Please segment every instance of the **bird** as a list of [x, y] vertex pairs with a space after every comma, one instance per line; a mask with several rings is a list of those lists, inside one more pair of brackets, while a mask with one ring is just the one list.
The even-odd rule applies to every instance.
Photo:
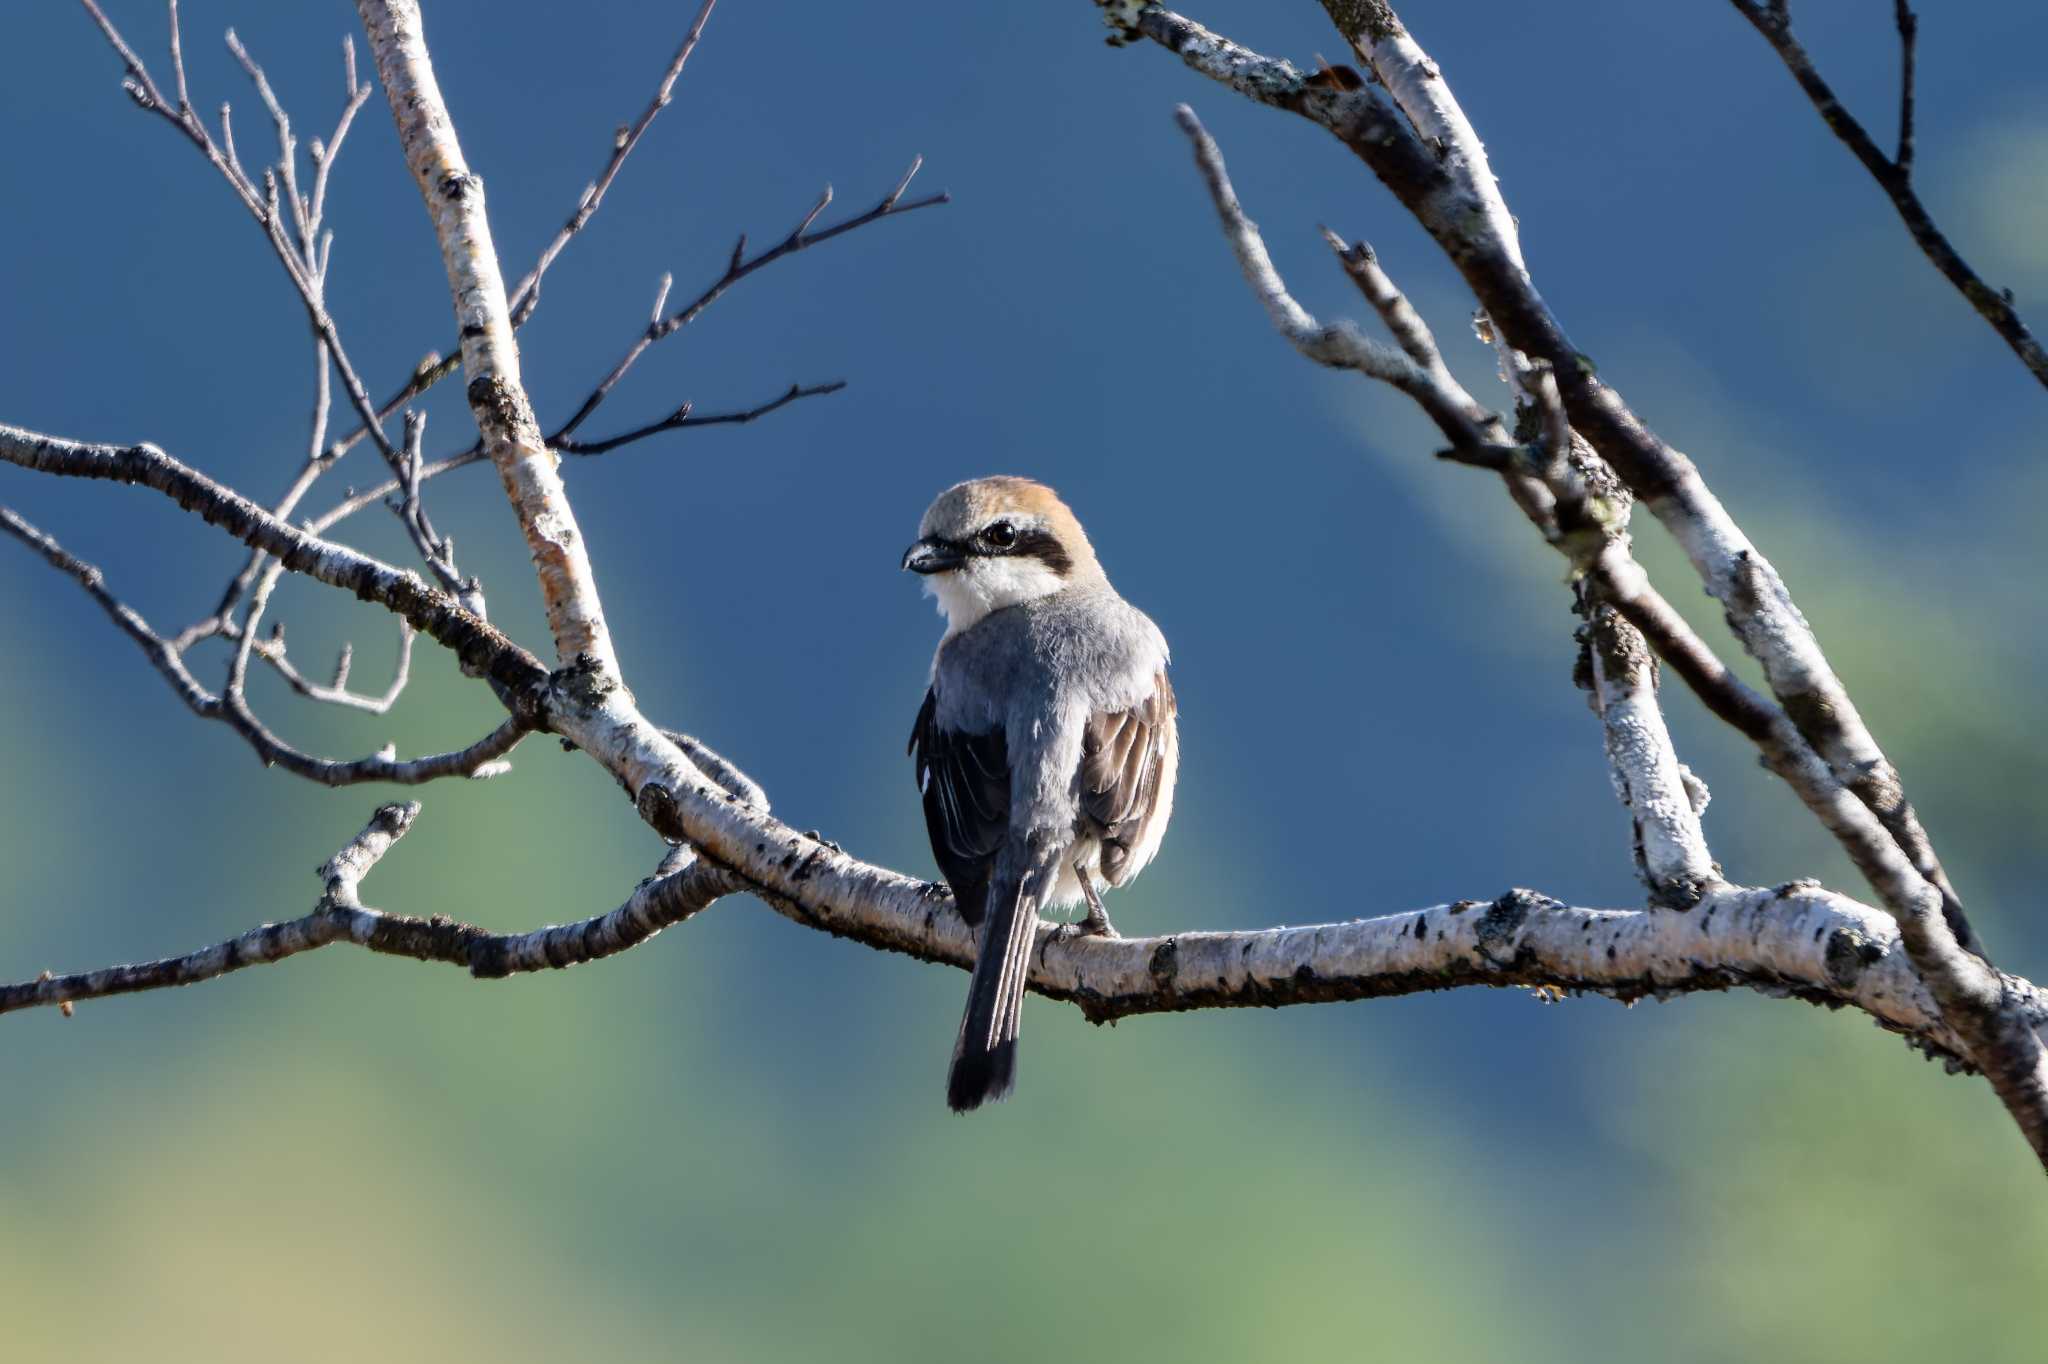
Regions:
[[1028, 964], [1040, 917], [1086, 902], [1086, 920], [1055, 931], [1115, 937], [1100, 890], [1128, 884], [1157, 854], [1172, 811], [1179, 759], [1176, 700], [1168, 675], [1169, 649], [1159, 628], [1113, 589], [1079, 520], [1051, 488], [1027, 478], [998, 475], [955, 484], [930, 503], [901, 567], [920, 575], [946, 621], [909, 744], [933, 856], [977, 942], [972, 979], [949, 1070], [947, 1100], [954, 1113], [966, 1112], [1011, 1094]]

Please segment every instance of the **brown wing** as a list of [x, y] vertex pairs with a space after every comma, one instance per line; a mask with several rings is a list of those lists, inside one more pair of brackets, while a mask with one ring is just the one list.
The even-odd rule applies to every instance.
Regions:
[[956, 900], [961, 915], [971, 924], [979, 925], [983, 915], [989, 879], [1009, 825], [1010, 782], [1005, 735], [1000, 729], [977, 735], [941, 729], [935, 721], [936, 695], [929, 690], [915, 722], [910, 745], [933, 855]]
[[1148, 698], [1128, 711], [1095, 713], [1084, 730], [1080, 796], [1082, 815], [1101, 842], [1100, 868], [1104, 879], [1112, 885], [1121, 884], [1134, 851], [1143, 846], [1146, 833], [1158, 809], [1175, 738], [1176, 704], [1168, 676], [1162, 669]]

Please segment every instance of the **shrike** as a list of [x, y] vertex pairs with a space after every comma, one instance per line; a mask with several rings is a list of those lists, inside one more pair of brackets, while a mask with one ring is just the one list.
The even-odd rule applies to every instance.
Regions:
[[1178, 760], [1175, 700], [1167, 676], [1168, 648], [1158, 628], [1112, 589], [1079, 522], [1050, 488], [1019, 477], [992, 477], [955, 485], [932, 502], [902, 566], [923, 576], [947, 621], [910, 744], [933, 853], [965, 920], [978, 929], [976, 964], [949, 1074], [948, 1105], [960, 1113], [1010, 1093], [1029, 958], [1040, 914], [1087, 901], [1085, 932], [1114, 935], [1098, 889], [1128, 883], [1155, 855], [1170, 817]]

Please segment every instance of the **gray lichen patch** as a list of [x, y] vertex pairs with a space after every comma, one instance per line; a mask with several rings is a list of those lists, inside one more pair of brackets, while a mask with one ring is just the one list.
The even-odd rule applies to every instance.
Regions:
[[1355, 44], [1363, 42], [1376, 42], [1401, 34], [1403, 30], [1397, 16], [1384, 0], [1323, 0], [1323, 7], [1343, 35]]

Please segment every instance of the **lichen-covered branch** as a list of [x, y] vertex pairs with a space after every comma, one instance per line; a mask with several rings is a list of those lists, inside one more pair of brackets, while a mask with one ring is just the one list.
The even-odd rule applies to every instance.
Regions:
[[454, 301], [470, 403], [487, 454], [498, 471], [533, 559], [559, 663], [584, 663], [600, 677], [617, 680], [618, 666], [586, 546], [563, 488], [556, 456], [546, 448], [522, 380], [508, 301], [485, 209], [483, 181], [470, 171], [438, 88], [416, 0], [358, 0], [358, 7], [395, 121], [403, 153], [433, 220]]
[[[1315, 120], [1359, 154], [1448, 251], [1478, 295], [1523, 400], [1516, 430], [1458, 386], [1422, 321], [1363, 245], [1331, 244], [1396, 345], [1312, 316], [1290, 296], [1199, 123], [1181, 113], [1240, 267], [1279, 331], [1307, 357], [1394, 385], [1419, 403], [1445, 434], [1451, 457], [1497, 471], [1519, 507], [1570, 563], [1585, 623], [1585, 670], [1650, 900], [1646, 910], [1576, 909], [1528, 891], [1310, 928], [1079, 940], [1042, 929], [1030, 985], [1102, 1022], [1142, 1013], [1362, 999], [1469, 985], [1634, 999], [1740, 987], [1860, 1011], [1958, 1068], [1981, 1068], [2048, 1159], [2048, 1076], [2036, 1031], [2048, 1017], [2042, 993], [1961, 950], [1973, 943], [1925, 835], [1790, 599], [1684, 458], [1658, 441], [1578, 357], [1531, 283], [1510, 214], [1476, 136], [1435, 66], [1382, 0], [1324, 0], [1377, 85], [1337, 67], [1306, 76], [1154, 5], [1111, 4], [1121, 34], [1157, 40], [1232, 89]], [[191, 111], [174, 23], [175, 110], [104, 18], [139, 103], [177, 124], [227, 177], [302, 290], [321, 367], [308, 465], [271, 512], [149, 446], [92, 446], [0, 425], [0, 463], [152, 487], [257, 551], [212, 619], [168, 640], [107, 590], [97, 571], [3, 508], [0, 526], [76, 579], [195, 709], [236, 726], [267, 759], [308, 767], [248, 712], [242, 689], [252, 660], [265, 659], [306, 696], [374, 707], [380, 699], [310, 682], [256, 626], [280, 573], [298, 572], [380, 604], [490, 680], [509, 718], [470, 750], [404, 765], [379, 754], [350, 779], [403, 780], [438, 763], [479, 774], [529, 731], [551, 731], [604, 767], [632, 796], [640, 819], [674, 845], [655, 875], [609, 912], [516, 935], [365, 907], [361, 880], [413, 823], [418, 805], [388, 805], [326, 865], [313, 912], [180, 957], [0, 986], [0, 1012], [192, 983], [341, 941], [491, 977], [563, 967], [626, 951], [729, 894], [751, 893], [800, 924], [929, 961], [968, 966], [974, 939], [943, 887], [863, 862], [774, 818], [758, 784], [698, 740], [658, 727], [638, 710], [614, 653], [589, 559], [559, 475], [558, 453], [595, 454], [664, 430], [751, 419], [834, 386], [798, 387], [757, 408], [701, 418], [687, 408], [609, 439], [572, 438], [649, 345], [685, 325], [741, 277], [810, 245], [946, 197], [903, 201], [910, 176], [867, 212], [816, 231], [829, 189], [781, 242], [749, 257], [743, 238], [717, 282], [671, 315], [666, 279], [645, 332], [551, 440], [542, 436], [521, 377], [514, 329], [533, 311], [546, 269], [594, 212], [626, 156], [664, 104], [713, 7], [706, 0], [654, 96], [521, 286], [508, 299], [483, 202], [434, 79], [416, 0], [357, 0], [402, 142], [443, 251], [480, 440], [475, 451], [428, 463], [416, 419], [400, 451], [377, 427], [398, 405], [372, 409], [322, 305], [327, 250], [320, 214], [331, 156], [315, 148], [313, 189], [301, 191], [289, 121], [259, 68], [236, 47], [276, 124], [282, 159], [260, 189], [242, 168], [225, 115], [218, 143]], [[1676, 758], [1658, 708], [1652, 650], [1747, 735], [1859, 860], [1893, 917], [1806, 883], [1748, 890], [1723, 881], [1699, 823], [1704, 798]], [[498, 470], [533, 557], [557, 655], [553, 672], [471, 610], [418, 495], [433, 474], [487, 456]], [[1650, 587], [1626, 536], [1632, 489], [1680, 539], [1768, 676], [1777, 703], [1745, 688]], [[284, 517], [350, 440], [324, 444], [329, 363], [391, 464], [393, 480], [298, 528]], [[389, 494], [448, 591], [321, 537], [341, 516]], [[180, 655], [191, 642], [223, 635], [237, 646], [220, 697], [194, 682]], [[429, 356], [401, 392], [401, 401], [448, 371], [452, 362]], [[363, 98], [351, 65], [340, 138]], [[1910, 115], [1902, 119], [1900, 168], [1910, 161]]]
[[[1093, 1021], [1207, 1008], [1268, 1007], [1385, 997], [1468, 986], [1515, 987], [1634, 1000], [1737, 988], [1834, 1007], [1855, 1007], [1929, 1054], [1965, 1069], [1968, 1057], [1907, 961], [1885, 915], [1803, 882], [1770, 889], [1715, 887], [1689, 912], [1578, 909], [1526, 890], [1369, 919], [1282, 929], [1125, 939], [1073, 939], [1042, 925], [1030, 983], [1038, 994], [1076, 1004]], [[0, 986], [0, 1013], [192, 984], [343, 941], [383, 954], [455, 965], [482, 979], [569, 966], [628, 950], [735, 889], [735, 878], [683, 853], [607, 915], [520, 935], [497, 934], [445, 917], [421, 918], [366, 908], [359, 897], [361, 880], [415, 821], [417, 803], [381, 807], [367, 827], [320, 870], [326, 890], [310, 913], [183, 956]], [[792, 918], [879, 947], [962, 968], [972, 964], [972, 934], [940, 890], [913, 882], [909, 908], [870, 901], [826, 911], [780, 904]], [[2010, 980], [2015, 1001], [2032, 1019], [2048, 1018], [2048, 1002], [2027, 982]]]
[[[1350, 246], [1325, 233], [1340, 262], [1397, 339], [1401, 353], [1363, 338], [1351, 322], [1317, 323], [1291, 294], [1236, 194], [1219, 148], [1188, 106], [1179, 106], [1175, 118], [1188, 138], [1240, 270], [1278, 329], [1305, 357], [1387, 383], [1412, 397], [1453, 444], [1446, 454], [1495, 469], [1524, 513], [1573, 564], [1579, 578], [1579, 610], [1589, 618], [1582, 644], [1589, 649], [1583, 680], [1603, 721], [1618, 794], [1633, 820], [1635, 857], [1655, 904], [1687, 908], [1719, 878], [1655, 699], [1654, 668], [1638, 632], [1603, 601], [1617, 572], [1634, 569], [1626, 535], [1627, 503], [1596, 456], [1576, 450], [1548, 371], [1525, 376], [1537, 438], [1533, 445], [1507, 444], [1505, 422], [1478, 402], [1451, 374], [1429, 329], [1363, 243]], [[1609, 486], [1596, 497], [1587, 472]], [[1636, 569], [1630, 581], [1648, 583]]]
[[1705, 789], [1677, 759], [1657, 698], [1657, 663], [1641, 633], [1610, 604], [1598, 600], [1596, 586], [1588, 582], [1581, 601], [1584, 684], [1604, 729], [1606, 750], [1618, 798], [1632, 816], [1636, 863], [1654, 905], [1688, 910], [1721, 878], [1699, 823]]
[[[1657, 438], [1572, 346], [1525, 270], [1511, 220], [1483, 212], [1486, 192], [1472, 177], [1486, 163], [1469, 128], [1439, 119], [1441, 101], [1409, 120], [1365, 83], [1305, 76], [1289, 64], [1252, 52], [1159, 5], [1111, 6], [1111, 22], [1174, 51], [1191, 67], [1257, 101], [1303, 115], [1330, 130], [1370, 167], [1456, 264], [1504, 345], [1549, 368], [1570, 423], [1680, 543], [1747, 650], [1759, 660], [1785, 717], [1829, 775], [1821, 782], [1796, 752], [1783, 755], [1809, 779], [1804, 790], [1829, 808], [1822, 816], [1898, 920], [1907, 950], [2038, 1156], [2048, 1166], [2048, 1048], [2002, 990], [1892, 766], [1875, 742], [1778, 575], [1713, 496], [1692, 462]], [[1374, 45], [1373, 58], [1389, 90], [1443, 79], [1413, 40]], [[1371, 0], [1374, 23], [1390, 31], [1400, 23], [1384, 0]], [[1647, 583], [1629, 560], [1636, 598], [1643, 600]], [[1466, 137], [1474, 144], [1453, 156], [1445, 141]]]
[[[1573, 428], [1585, 437], [1682, 546], [1750, 654], [1758, 659], [1785, 713], [1844, 785], [1868, 805], [1919, 875], [1939, 890], [1951, 929], [1967, 948], [1976, 941], [1895, 771], [1871, 735], [1780, 578], [1713, 495], [1690, 460], [1660, 440], [1595, 373], [1591, 362], [1576, 350], [1531, 281], [1507, 222], [1485, 213], [1481, 193], [1455, 173], [1458, 165], [1483, 164], [1483, 153], [1442, 157], [1374, 87], [1347, 88], [1313, 80], [1289, 64], [1247, 49], [1162, 6], [1146, 5], [1132, 17], [1133, 30], [1176, 53], [1192, 68], [1264, 104], [1297, 113], [1327, 128], [1364, 161], [1446, 252], [1509, 347], [1550, 365]], [[1381, 64], [1428, 60], [1411, 40], [1375, 50]], [[1374, 1], [1385, 22], [1399, 23], [1390, 6]], [[1455, 126], [1443, 125], [1438, 134], [1456, 136]]]
[[1442, 73], [1406, 30], [1390, 6], [1375, 0], [1320, 0], [1329, 17], [1426, 143], [1436, 150], [1454, 184], [1471, 196], [1470, 212], [1484, 224], [1486, 232], [1504, 242], [1513, 264], [1525, 274], [1516, 225], [1503, 197], [1482, 144]]

